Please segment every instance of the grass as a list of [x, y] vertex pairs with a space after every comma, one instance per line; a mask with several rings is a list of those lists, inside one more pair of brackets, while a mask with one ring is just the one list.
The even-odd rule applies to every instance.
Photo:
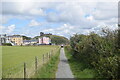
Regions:
[[94, 78], [94, 70], [90, 69], [84, 67], [84, 64], [80, 63], [80, 61], [75, 59], [76, 58], [73, 58], [70, 51], [65, 48], [65, 52], [69, 62], [71, 69], [73, 73], [74, 77], [78, 79], [79, 78]]
[[49, 62], [42, 66], [43, 67], [39, 69], [38, 72], [34, 77], [35, 78], [55, 78], [55, 75], [59, 61], [59, 56], [60, 50], [56, 53], [58, 54], [54, 54], [56, 55], [52, 57]]
[[[45, 54], [49, 52], [59, 46], [50, 46], [44, 45], [46, 46], [3, 46], [2, 49], [2, 63], [3, 77], [7, 76], [8, 74], [6, 74], [6, 72], [10, 72], [11, 72], [11, 73], [9, 73], [11, 75], [12, 72], [12, 75], [14, 72], [15, 74], [21, 70], [20, 68], [24, 69], [21, 67], [23, 67], [23, 63], [25, 62], [29, 64], [28, 65], [30, 68], [32, 64], [33, 65], [32, 63], [34, 63], [35, 56], [37, 56], [40, 63], [42, 61], [42, 57], [44, 53]], [[13, 71], [12, 68], [15, 68]]]

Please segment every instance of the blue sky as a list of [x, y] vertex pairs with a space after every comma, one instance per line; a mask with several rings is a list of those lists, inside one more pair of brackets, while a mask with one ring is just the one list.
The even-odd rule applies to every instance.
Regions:
[[117, 29], [117, 24], [118, 6], [117, 8], [118, 4], [117, 2], [71, 2], [61, 2], [63, 3], [57, 2], [37, 2], [24, 1], [20, 2], [2, 2], [2, 14], [0, 14], [1, 17], [2, 15], [2, 19], [0, 21], [2, 21], [2, 25], [1, 23], [0, 28], [1, 29], [0, 34], [9, 34], [7, 35], [17, 34], [24, 35], [32, 37], [39, 36], [39, 32], [51, 33], [57, 35], [68, 37], [68, 38], [73, 35], [77, 33], [80, 34], [88, 34], [93, 31], [97, 33], [99, 33], [100, 32], [102, 28], [106, 28], [106, 26], [112, 30]]

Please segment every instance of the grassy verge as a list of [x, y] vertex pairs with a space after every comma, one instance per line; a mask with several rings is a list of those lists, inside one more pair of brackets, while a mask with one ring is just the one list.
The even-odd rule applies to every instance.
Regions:
[[66, 48], [65, 47], [65, 52], [68, 59], [69, 63], [70, 66], [72, 71], [75, 78], [94, 78], [94, 70], [90, 69], [84, 67], [84, 64], [80, 63], [80, 61], [75, 59], [75, 58], [72, 57], [71, 52], [71, 51]]
[[52, 57], [49, 62], [45, 64], [38, 70], [37, 74], [32, 77], [35, 78], [55, 78], [55, 75], [59, 61], [59, 56], [60, 52], [59, 50], [57, 54], [54, 54], [56, 55]]

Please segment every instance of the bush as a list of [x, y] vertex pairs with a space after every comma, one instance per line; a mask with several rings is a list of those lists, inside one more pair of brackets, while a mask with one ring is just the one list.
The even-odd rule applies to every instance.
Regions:
[[3, 46], [12, 46], [12, 44], [10, 43], [2, 43]]
[[92, 33], [89, 35], [79, 35], [77, 34], [70, 38], [70, 43], [73, 53], [74, 57], [87, 66], [85, 67], [91, 68], [95, 68], [96, 72], [97, 72], [96, 76], [98, 77], [107, 78], [119, 78], [120, 75], [117, 74], [120, 74], [120, 70], [118, 70], [119, 64], [120, 66], [119, 51], [120, 53], [118, 46], [118, 36], [119, 38], [117, 31], [111, 31], [107, 29], [104, 29], [102, 30], [103, 34], [101, 35], [97, 35], [99, 34]]
[[117, 56], [113, 56], [115, 57], [102, 58], [97, 62], [99, 63], [95, 63], [93, 62], [94, 67], [95, 65], [95, 70], [96, 70], [98, 74], [97, 73], [97, 77], [107, 78], [111, 78], [118, 79], [120, 78], [120, 74], [117, 72], [120, 72], [119, 68], [120, 69], [119, 63], [120, 65], [120, 58]]

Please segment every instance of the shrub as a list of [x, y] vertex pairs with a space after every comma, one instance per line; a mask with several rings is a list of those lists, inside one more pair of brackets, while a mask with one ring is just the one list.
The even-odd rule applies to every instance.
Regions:
[[12, 46], [12, 44], [10, 43], [2, 43], [3, 46]]
[[91, 68], [95, 68], [95, 69], [97, 73], [96, 77], [97, 76], [99, 75], [99, 77], [106, 78], [104, 77], [109, 78], [119, 78], [120, 75], [117, 74], [120, 74], [120, 70], [118, 68], [120, 64], [119, 53], [120, 51], [118, 45], [118, 36], [119, 38], [117, 31], [111, 31], [107, 29], [103, 29], [102, 32], [103, 32], [102, 35], [97, 35], [99, 34], [92, 33], [89, 35], [79, 35], [77, 34], [70, 38], [70, 43], [73, 53], [74, 57], [87, 66], [85, 67]]

